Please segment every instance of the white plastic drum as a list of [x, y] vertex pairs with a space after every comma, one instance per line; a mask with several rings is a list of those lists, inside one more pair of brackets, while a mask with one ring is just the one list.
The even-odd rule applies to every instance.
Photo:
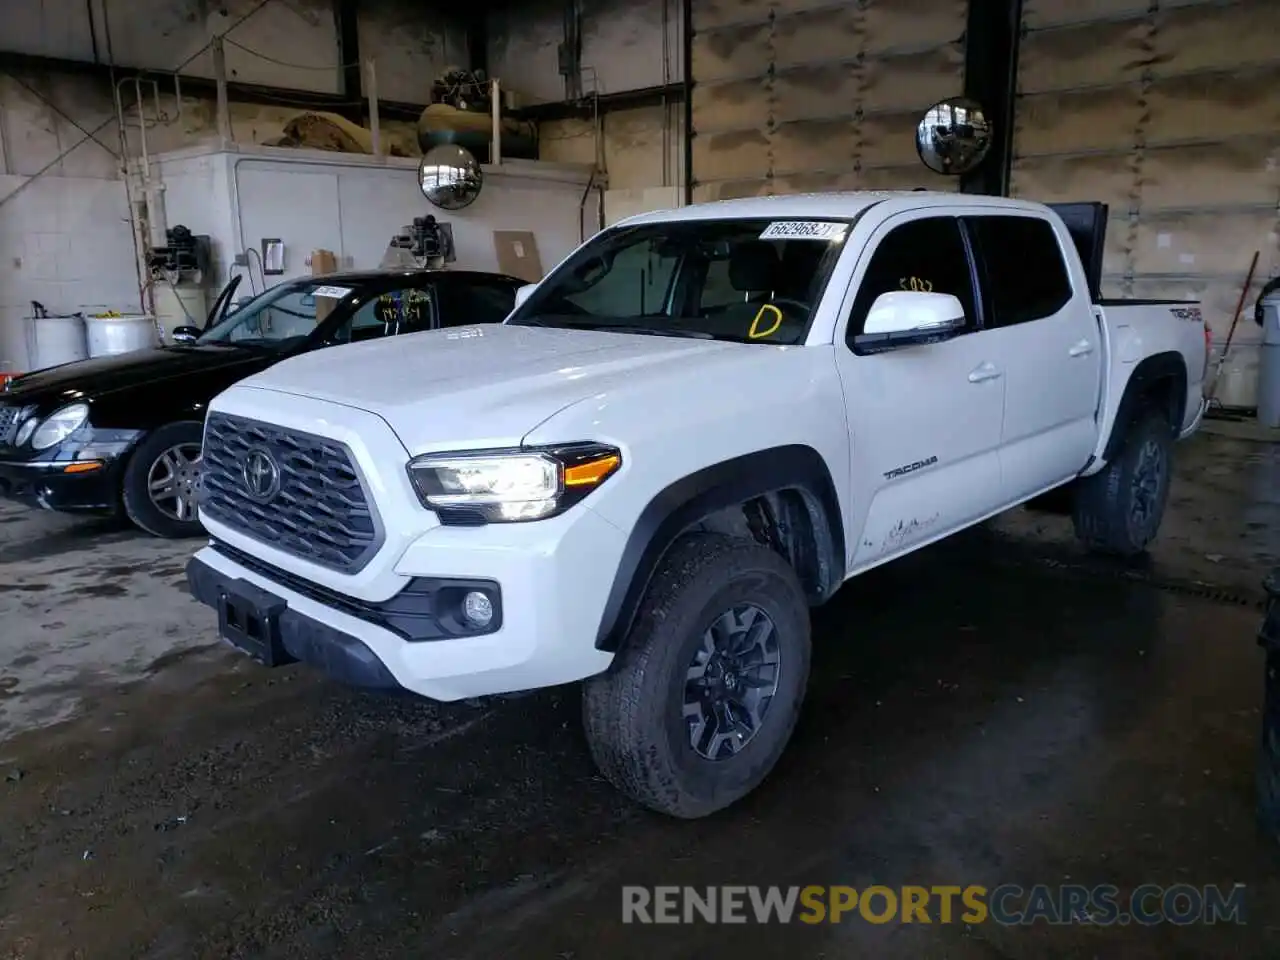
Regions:
[[153, 347], [156, 343], [155, 321], [147, 315], [120, 315], [122, 316], [85, 317], [89, 357], [111, 356]]
[[80, 315], [51, 315], [27, 318], [28, 336], [29, 370], [33, 371], [85, 359], [89, 356], [85, 322]]
[[1259, 359], [1262, 347], [1257, 343], [1244, 343], [1234, 341], [1224, 362], [1219, 360], [1219, 350], [1215, 348], [1210, 372], [1217, 368], [1216, 381], [1213, 387], [1213, 398], [1225, 408], [1247, 408], [1258, 406]]
[[206, 322], [208, 309], [204, 289], [193, 284], [179, 284], [174, 286], [164, 283], [156, 285], [153, 291], [155, 315], [167, 341], [171, 341], [173, 329], [183, 326], [193, 326], [202, 330]]

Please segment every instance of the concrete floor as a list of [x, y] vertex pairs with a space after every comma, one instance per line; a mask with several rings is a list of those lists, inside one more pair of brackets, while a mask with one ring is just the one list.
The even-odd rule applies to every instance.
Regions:
[[[578, 729], [576, 689], [470, 706], [371, 698], [329, 684], [300, 667], [267, 672], [218, 645], [209, 613], [185, 596], [180, 571], [193, 545], [156, 542], [115, 527], [0, 508], [0, 957], [434, 957], [447, 958], [745, 957], [1160, 958], [1280, 956], [1280, 849], [1255, 834], [1251, 791], [1261, 683], [1259, 580], [1280, 557], [1280, 447], [1207, 436], [1183, 446], [1167, 530], [1148, 562], [1123, 568], [1082, 558], [1061, 521], [1018, 514], [859, 579], [814, 618], [817, 642], [809, 702], [790, 751], [762, 790], [726, 814], [698, 823], [674, 822], [631, 808], [594, 774]], [[1247, 926], [1003, 928], [995, 925], [622, 926], [622, 884], [1115, 884], [1123, 889], [1144, 883], [1247, 885]]]

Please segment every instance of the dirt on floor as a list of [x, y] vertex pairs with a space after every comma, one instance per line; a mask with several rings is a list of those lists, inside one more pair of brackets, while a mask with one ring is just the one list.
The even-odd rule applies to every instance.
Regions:
[[[220, 645], [211, 613], [187, 597], [180, 573], [194, 544], [157, 542], [108, 523], [60, 518], [0, 505], [0, 957], [377, 957], [503, 958], [690, 957], [1131, 958], [1280, 957], [1280, 846], [1256, 833], [1252, 784], [1262, 682], [1260, 580], [1277, 558], [1277, 447], [1206, 436], [1184, 446], [1165, 533], [1148, 561], [1123, 566], [1085, 558], [1070, 540], [1067, 521], [1018, 513], [860, 578], [816, 614], [813, 677], [804, 715], [788, 754], [761, 790], [723, 815], [687, 824], [633, 808], [594, 773], [580, 732], [578, 691], [571, 686], [516, 699], [444, 705], [347, 691], [298, 666], [267, 671]], [[1018, 885], [1108, 884], [1126, 893], [1141, 884], [1245, 885], [1244, 924], [1011, 926], [994, 923], [872, 923], [853, 913], [840, 924], [623, 924], [624, 885]]]

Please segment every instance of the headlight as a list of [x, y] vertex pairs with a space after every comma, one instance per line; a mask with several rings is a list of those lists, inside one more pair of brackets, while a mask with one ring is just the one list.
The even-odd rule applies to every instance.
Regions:
[[409, 474], [423, 504], [436, 512], [442, 523], [453, 524], [539, 520], [564, 511], [598, 487], [622, 465], [619, 450], [599, 444], [584, 443], [551, 448], [479, 453], [431, 454], [414, 459], [409, 465]]
[[43, 450], [52, 447], [66, 439], [86, 422], [89, 412], [88, 404], [76, 403], [62, 408], [46, 418], [34, 432], [31, 439], [31, 445], [37, 450]]
[[14, 447], [22, 447], [30, 438], [35, 429], [39, 423], [38, 419], [32, 417], [22, 424], [14, 440]]

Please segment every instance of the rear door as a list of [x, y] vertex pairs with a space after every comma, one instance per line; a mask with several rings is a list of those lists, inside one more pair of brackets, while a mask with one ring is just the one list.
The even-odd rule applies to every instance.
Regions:
[[1006, 503], [1020, 501], [1076, 476], [1092, 454], [1097, 434], [1096, 414], [1100, 391], [1103, 353], [1100, 329], [1082, 270], [1071, 268], [1072, 240], [1048, 219], [1029, 212], [1002, 211], [995, 215], [968, 215], [965, 220], [978, 263], [988, 337], [1006, 381], [1001, 460]]
[[[847, 529], [861, 531], [853, 546], [850, 571], [876, 564], [969, 524], [999, 508], [1001, 500], [999, 448], [1005, 384], [980, 321], [971, 263], [957, 218], [919, 209], [887, 220], [864, 248], [845, 307], [848, 319], [844, 336], [836, 338], [835, 353], [851, 434], [853, 498]], [[940, 343], [909, 346], [871, 355], [858, 355], [852, 346], [875, 299], [882, 294], [903, 289], [956, 295], [964, 307], [967, 323], [964, 333]]]

